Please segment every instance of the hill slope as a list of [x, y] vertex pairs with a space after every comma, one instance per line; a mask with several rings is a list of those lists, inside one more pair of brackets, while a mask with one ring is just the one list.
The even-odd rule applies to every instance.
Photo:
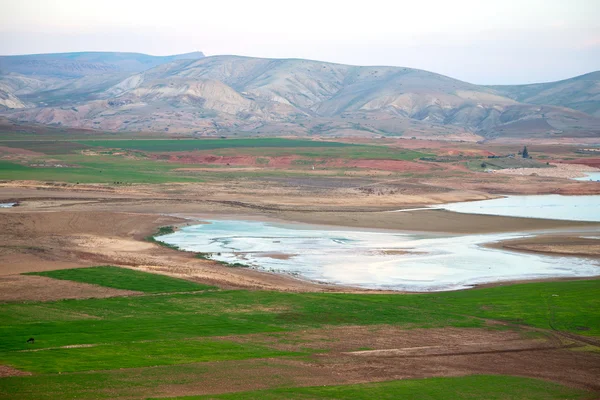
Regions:
[[[380, 135], [457, 138], [475, 140], [482, 137], [513, 136], [600, 136], [600, 118], [576, 110], [552, 105], [537, 105], [522, 101], [518, 91], [512, 91], [504, 87], [488, 87], [475, 85], [430, 72], [408, 68], [376, 66], [362, 67], [296, 59], [267, 59], [232, 56], [219, 56], [190, 59], [184, 55], [146, 70], [129, 72], [122, 67], [118, 72], [100, 71], [66, 79], [56, 72], [44, 77], [15, 71], [0, 76], [0, 81], [22, 101], [35, 107], [23, 110], [3, 111], [10, 118], [18, 121], [107, 130], [143, 130], [189, 132], [208, 135], [235, 132], [271, 134]], [[137, 62], [122, 64], [118, 58], [113, 64], [140, 67], [139, 57]]]

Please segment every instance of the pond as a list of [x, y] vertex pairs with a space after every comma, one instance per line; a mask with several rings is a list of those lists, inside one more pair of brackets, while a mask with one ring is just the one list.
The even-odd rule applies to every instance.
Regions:
[[473, 235], [449, 235], [360, 230], [327, 227], [293, 223], [277, 223], [237, 220], [209, 220], [204, 224], [185, 227], [174, 233], [156, 238], [189, 251], [212, 253], [211, 258], [230, 263], [242, 263], [256, 269], [293, 275], [320, 282], [369, 288], [411, 291], [437, 291], [469, 288], [476, 284], [513, 280], [558, 277], [579, 277], [600, 275], [600, 263], [596, 260], [573, 257], [560, 257], [540, 254], [512, 252], [484, 247], [484, 243], [527, 236], [520, 233]]

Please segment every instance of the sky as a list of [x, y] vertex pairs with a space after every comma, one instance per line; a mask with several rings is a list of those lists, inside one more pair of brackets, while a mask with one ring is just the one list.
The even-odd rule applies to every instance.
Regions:
[[356, 65], [389, 65], [423, 69], [478, 84], [517, 84], [552, 81], [571, 77], [600, 69], [600, 0], [452, 0], [370, 1], [305, 0], [301, 1], [245, 0], [190, 1], [186, 0], [155, 1], [151, 0], [0, 0], [0, 55], [86, 51], [123, 51], [162, 55], [201, 51], [208, 55], [232, 54], [259, 57], [286, 58], [302, 58]]

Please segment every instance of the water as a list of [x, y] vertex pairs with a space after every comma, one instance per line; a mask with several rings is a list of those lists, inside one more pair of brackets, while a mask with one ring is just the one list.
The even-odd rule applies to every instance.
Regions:
[[574, 178], [573, 177], [574, 180], [585, 181], [599, 181], [600, 183], [600, 172], [586, 172], [584, 177]]
[[450, 211], [466, 213], [521, 217], [584, 221], [593, 221], [600, 222], [600, 195], [571, 196], [553, 195], [537, 195], [533, 196], [511, 196], [489, 200], [445, 204], [439, 207]]
[[598, 261], [573, 257], [560, 257], [491, 249], [481, 246], [485, 243], [526, 236], [522, 234], [450, 235], [383, 232], [335, 229], [301, 224], [280, 224], [252, 221], [228, 220], [210, 220], [208, 224], [189, 226], [169, 235], [161, 236], [160, 240], [189, 251], [213, 253], [212, 259], [233, 263], [240, 262], [258, 269], [295, 275], [321, 282], [370, 288], [416, 291], [437, 291], [469, 288], [475, 284], [510, 280], [557, 277], [592, 276], [600, 274], [600, 265]]
[[0, 208], [10, 208], [15, 206], [17, 204], [15, 203], [0, 203]]

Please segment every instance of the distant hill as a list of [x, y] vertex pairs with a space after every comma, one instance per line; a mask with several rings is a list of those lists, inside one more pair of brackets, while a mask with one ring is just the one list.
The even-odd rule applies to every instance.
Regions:
[[[521, 98], [528, 89], [520, 92], [514, 87], [489, 87], [472, 84], [434, 73], [410, 68], [378, 66], [361, 67], [297, 59], [269, 59], [233, 56], [193, 57], [181, 55], [143, 70], [143, 61], [152, 56], [103, 53], [101, 65], [111, 65], [118, 69], [67, 77], [60, 72], [46, 72], [45, 76], [15, 69], [0, 75], [0, 83], [26, 108], [12, 107], [2, 113], [14, 121], [31, 122], [80, 128], [127, 131], [168, 131], [208, 135], [228, 133], [321, 135], [326, 136], [407, 136], [478, 140], [484, 137], [590, 137], [600, 136], [600, 117], [567, 107], [558, 101], [538, 104]], [[590, 109], [599, 104], [588, 84], [578, 83]], [[77, 53], [76, 62], [95, 62], [94, 53]], [[577, 90], [574, 83], [570, 98], [575, 98]]]
[[555, 82], [525, 85], [497, 86], [491, 86], [489, 87], [504, 95], [520, 102], [535, 104], [540, 104], [553, 105], [571, 108], [600, 118], [600, 71], [590, 73], [569, 79]]
[[6, 56], [0, 56], [0, 73], [4, 74], [13, 73], [28, 75], [68, 78], [85, 76], [92, 74], [101, 74], [125, 72], [140, 72], [172, 61], [184, 59], [198, 59], [204, 57], [203, 52], [198, 52], [168, 56], [154, 56], [137, 53], [107, 52], [78, 52], [74, 53], [64, 53]]

